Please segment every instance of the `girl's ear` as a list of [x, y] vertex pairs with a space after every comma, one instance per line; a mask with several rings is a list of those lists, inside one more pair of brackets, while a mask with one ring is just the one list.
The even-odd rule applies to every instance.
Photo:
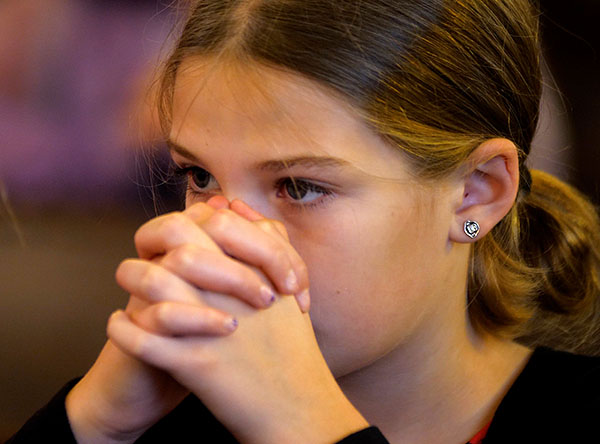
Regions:
[[[465, 173], [460, 180], [460, 185], [463, 189], [462, 199], [455, 211], [455, 218], [450, 230], [449, 237], [451, 241], [463, 243], [473, 242], [487, 234], [510, 210], [515, 201], [519, 185], [519, 169], [517, 147], [510, 141], [501, 137], [484, 142], [473, 151], [467, 160]], [[479, 226], [478, 235], [474, 238], [469, 237], [465, 232], [465, 221], [475, 221]]]

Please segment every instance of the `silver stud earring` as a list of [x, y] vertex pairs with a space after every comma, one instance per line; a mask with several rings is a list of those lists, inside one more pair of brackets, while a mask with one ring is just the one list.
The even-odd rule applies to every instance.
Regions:
[[474, 221], [468, 220], [464, 222], [464, 231], [467, 236], [472, 239], [476, 238], [479, 234], [480, 228], [479, 224]]

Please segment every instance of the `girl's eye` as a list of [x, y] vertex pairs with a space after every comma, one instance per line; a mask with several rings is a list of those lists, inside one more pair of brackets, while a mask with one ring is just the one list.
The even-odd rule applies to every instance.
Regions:
[[201, 168], [194, 168], [188, 172], [189, 178], [195, 187], [202, 190], [206, 188], [211, 184], [211, 180], [214, 180], [213, 176], [207, 171]]
[[218, 184], [213, 176], [206, 170], [202, 168], [194, 166], [186, 167], [180, 167], [176, 166], [174, 170], [175, 175], [186, 179], [187, 181], [188, 190], [197, 193], [205, 193], [213, 191], [218, 188]]
[[306, 204], [311, 205], [317, 202], [321, 197], [332, 195], [331, 191], [321, 186], [305, 180], [288, 177], [280, 180], [277, 185], [277, 196], [294, 201], [294, 204]]

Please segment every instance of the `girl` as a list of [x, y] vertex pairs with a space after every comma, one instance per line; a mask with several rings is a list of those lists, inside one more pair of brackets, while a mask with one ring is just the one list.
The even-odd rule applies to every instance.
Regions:
[[61, 442], [128, 442], [359, 443], [572, 442], [593, 436], [591, 419], [600, 403], [600, 361], [540, 347], [549, 343], [571, 349], [591, 343], [598, 314], [599, 226], [593, 207], [573, 189], [540, 171], [529, 171], [525, 163], [536, 124], [540, 92], [536, 12], [527, 0], [424, 1], [206, 0], [194, 2], [176, 47], [167, 62], [161, 81], [159, 108], [176, 173], [187, 178], [186, 211], [160, 216], [141, 227], [134, 238], [140, 258], [123, 261], [116, 273], [117, 282], [132, 295], [125, 310], [114, 313], [107, 324], [109, 340], [93, 367], [81, 380], [70, 383], [15, 436], [13, 443], [54, 436]]

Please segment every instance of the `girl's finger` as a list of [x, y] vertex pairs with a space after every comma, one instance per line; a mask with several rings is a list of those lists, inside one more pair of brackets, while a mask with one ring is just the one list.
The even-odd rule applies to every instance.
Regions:
[[287, 232], [284, 225], [280, 222], [276, 220], [268, 219], [262, 219], [252, 222], [262, 230], [267, 233], [273, 233], [278, 235], [287, 243], [289, 243], [289, 238]]
[[219, 210], [201, 226], [206, 232], [219, 246], [223, 251], [241, 261], [261, 269], [274, 284], [281, 294], [298, 294], [308, 290], [308, 276], [306, 266], [294, 248], [278, 234], [278, 230], [271, 224], [266, 224], [261, 228], [230, 210]]
[[[166, 371], [170, 371], [174, 368], [177, 361], [177, 355], [185, 350], [177, 350], [183, 344], [178, 344], [179, 339], [166, 337], [149, 332], [135, 324], [124, 311], [118, 310], [110, 316], [107, 326], [107, 336], [121, 351], [142, 361], [148, 364]], [[198, 359], [198, 355], [193, 358]], [[184, 356], [180, 355], [180, 359]]]
[[245, 218], [250, 221], [255, 221], [260, 220], [265, 218], [262, 214], [252, 208], [240, 199], [234, 199], [230, 205], [230, 209]]
[[127, 259], [121, 263], [118, 267], [115, 275], [117, 283], [126, 291], [145, 301], [152, 303], [167, 301], [180, 302], [190, 304], [202, 305], [202, 292], [198, 289], [189, 284], [160, 265], [148, 261], [137, 259]]
[[275, 228], [278, 233], [289, 243], [289, 237], [284, 225], [280, 221], [265, 218], [263, 215], [252, 208], [244, 202], [236, 198], [230, 205], [230, 209], [241, 216], [252, 222], [256, 223], [264, 231], [270, 232], [272, 228]]
[[230, 204], [228, 200], [224, 196], [220, 195], [210, 198], [206, 203], [206, 205], [216, 210], [219, 209], [225, 209], [230, 207]]
[[207, 306], [201, 306], [172, 302], [154, 304], [142, 310], [132, 312], [129, 316], [134, 323], [150, 332], [166, 336], [226, 335], [232, 333], [237, 327], [237, 320], [231, 315]]
[[[286, 242], [289, 242], [289, 237], [284, 225], [279, 221], [267, 219], [260, 213], [252, 208], [244, 202], [238, 199], [234, 199], [230, 205], [230, 209], [239, 215], [256, 224], [259, 228], [268, 233], [274, 228]], [[308, 291], [302, 291], [294, 295], [302, 312], [308, 312], [310, 308], [310, 296]]]
[[231, 295], [248, 303], [257, 308], [267, 307], [275, 301], [276, 295], [270, 284], [249, 266], [221, 253], [203, 249], [191, 243], [177, 248], [167, 253], [160, 261], [161, 266], [175, 273], [182, 279], [197, 287], [207, 291]]
[[[143, 259], [151, 259], [181, 245], [191, 243], [200, 245], [204, 248], [216, 251], [220, 251], [218, 245], [205, 233], [200, 229], [195, 221], [187, 214], [179, 212], [175, 212], [155, 218], [141, 226], [135, 234], [134, 240], [139, 257]], [[193, 213], [195, 217], [199, 218], [199, 213], [203, 212], [205, 218], [209, 217], [215, 210], [203, 204], [203, 207], [197, 206], [193, 206]]]

